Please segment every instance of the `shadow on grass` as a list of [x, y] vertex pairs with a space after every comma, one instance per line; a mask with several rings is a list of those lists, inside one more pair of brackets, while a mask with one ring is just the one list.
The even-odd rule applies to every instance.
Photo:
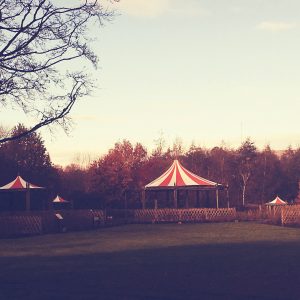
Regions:
[[119, 252], [71, 256], [17, 257], [0, 258], [0, 299], [20, 299], [24, 300], [47, 299], [71, 299], [75, 300], [102, 299], [114, 300], [159, 299], [254, 299], [300, 299], [300, 243], [287, 243], [261, 242], [248, 244], [225, 244], [186, 246], [180, 246], [156, 249], [145, 249]]

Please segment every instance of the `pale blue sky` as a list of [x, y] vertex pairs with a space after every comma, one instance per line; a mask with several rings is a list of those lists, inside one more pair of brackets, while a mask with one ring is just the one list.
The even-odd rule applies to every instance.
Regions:
[[122, 14], [103, 28], [93, 28], [92, 35], [98, 37], [93, 47], [100, 59], [99, 69], [94, 74], [98, 87], [91, 96], [78, 103], [71, 114], [75, 122], [74, 127], [68, 137], [59, 128], [52, 137], [46, 129], [41, 131], [52, 159], [53, 163], [66, 164], [72, 161], [76, 153], [88, 153], [101, 156], [119, 140], [128, 139], [134, 143], [139, 141], [150, 149], [154, 148], [154, 141], [162, 131], [169, 145], [178, 137], [182, 139], [187, 148], [193, 142], [201, 146], [212, 147], [218, 145], [223, 141], [230, 147], [239, 147], [242, 138], [251, 137], [260, 148], [269, 143], [273, 149], [284, 149], [291, 145], [295, 147], [300, 146], [299, 125], [298, 117], [300, 108], [300, 32], [300, 0], [152, 0], [123, 0], [115, 5]]

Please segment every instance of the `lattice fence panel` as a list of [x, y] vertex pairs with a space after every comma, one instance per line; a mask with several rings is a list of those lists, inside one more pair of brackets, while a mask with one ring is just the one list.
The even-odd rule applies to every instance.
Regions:
[[158, 222], [204, 222], [213, 221], [211, 222], [220, 221], [230, 221], [236, 218], [236, 212], [235, 208], [223, 208], [219, 209], [207, 208], [197, 208], [193, 209], [154, 209], [134, 210], [134, 214], [133, 221], [138, 223], [153, 222], [151, 223]]
[[189, 222], [203, 222], [207, 220], [207, 215], [205, 210], [201, 209], [202, 210], [196, 209], [185, 209], [180, 212], [180, 221]]
[[236, 217], [236, 212], [235, 208], [223, 208], [217, 209], [207, 208], [209, 209], [205, 209], [206, 216], [206, 220], [209, 221], [231, 221], [235, 219]]
[[21, 215], [19, 216], [1, 216], [0, 219], [0, 236], [3, 237], [19, 236], [24, 235], [28, 235], [41, 234], [42, 232], [42, 221], [40, 216], [29, 216]]
[[300, 205], [290, 205], [292, 206], [288, 206], [282, 207], [281, 212], [281, 221], [282, 225], [300, 225]]

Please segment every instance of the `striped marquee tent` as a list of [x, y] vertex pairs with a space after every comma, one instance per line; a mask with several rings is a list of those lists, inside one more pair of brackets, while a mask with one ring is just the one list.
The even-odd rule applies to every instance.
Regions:
[[208, 180], [197, 175], [191, 172], [182, 166], [178, 160], [174, 160], [174, 161], [168, 170], [159, 177], [154, 180], [145, 186], [145, 191], [150, 190], [174, 190], [174, 204], [177, 208], [177, 191], [182, 189], [187, 190], [216, 190], [216, 207], [219, 208], [219, 202], [218, 191], [224, 189], [224, 186], [218, 183]]
[[33, 184], [25, 181], [21, 176], [17, 176], [13, 181], [5, 185], [0, 187], [0, 189], [5, 190], [17, 190], [34, 189], [41, 189], [44, 187], [40, 187]]
[[26, 209], [27, 211], [30, 210], [30, 190], [33, 189], [44, 189], [44, 187], [41, 187], [33, 184], [26, 181], [20, 176], [18, 175], [14, 180], [0, 187], [0, 190], [13, 191], [22, 191], [26, 192]]
[[72, 206], [72, 202], [65, 199], [58, 195], [52, 200], [53, 208], [59, 210], [69, 208], [73, 207]]
[[287, 202], [283, 201], [278, 195], [275, 199], [267, 203], [266, 204], [266, 205], [271, 206], [283, 205], [287, 205]]

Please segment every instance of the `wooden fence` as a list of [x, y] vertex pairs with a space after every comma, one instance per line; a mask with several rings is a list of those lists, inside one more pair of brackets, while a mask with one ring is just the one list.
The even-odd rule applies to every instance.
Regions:
[[105, 224], [105, 213], [101, 210], [74, 210], [54, 211], [51, 210], [47, 211], [18, 212], [8, 213], [0, 213], [0, 238], [8, 237], [32, 235], [48, 233], [55, 233], [67, 231], [71, 231], [84, 230], [101, 227]]
[[41, 234], [42, 232], [42, 218], [39, 216], [31, 215], [18, 215], [14, 216], [4, 216], [0, 217], [0, 237], [13, 237], [23, 235], [32, 235]]
[[300, 205], [289, 205], [281, 208], [281, 224], [284, 225], [300, 225]]
[[147, 209], [125, 210], [111, 210], [106, 213], [114, 219], [122, 219], [128, 223], [147, 223], [180, 222], [214, 222], [231, 221], [236, 218], [236, 212], [235, 208], [221, 208], [217, 209], [213, 208], [193, 208], [189, 209]]
[[72, 210], [29, 212], [0, 213], [0, 237], [9, 237], [69, 231], [84, 230], [105, 226], [126, 224], [127, 223], [151, 223], [192, 222], [220, 222], [237, 220], [244, 221], [259, 221], [268, 222], [273, 224], [292, 225], [300, 226], [300, 205], [288, 205], [284, 206], [273, 207], [268, 209], [264, 207], [260, 209], [237, 212], [235, 208], [201, 208], [179, 209], [147, 209], [125, 210], [107, 210], [106, 212], [102, 210]]
[[0, 237], [6, 237], [52, 233], [68, 231], [86, 230], [103, 226], [117, 225], [129, 223], [152, 223], [175, 222], [216, 222], [231, 221], [236, 218], [236, 212], [235, 208], [222, 208], [218, 209], [210, 208], [193, 208], [189, 209], [164, 209], [110, 210], [106, 212], [99, 210], [72, 210], [29, 212], [17, 212], [4, 214], [0, 214]]

